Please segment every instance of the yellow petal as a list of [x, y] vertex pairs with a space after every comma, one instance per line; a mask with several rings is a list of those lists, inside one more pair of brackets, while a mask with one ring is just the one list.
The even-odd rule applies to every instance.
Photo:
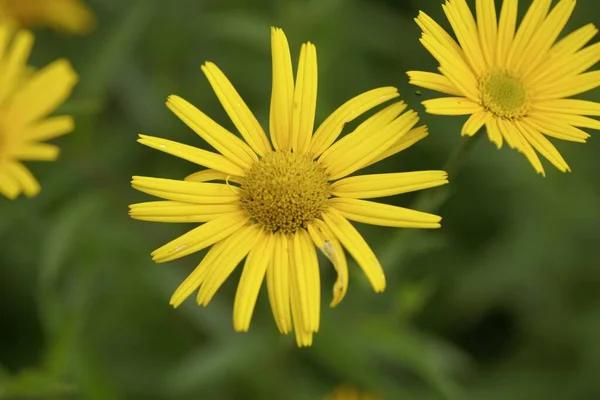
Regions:
[[70, 116], [58, 116], [45, 119], [28, 127], [23, 131], [22, 136], [25, 139], [29, 141], [43, 141], [53, 139], [59, 136], [72, 132], [74, 128], [74, 119]]
[[173, 294], [170, 300], [170, 304], [175, 308], [179, 307], [194, 291], [198, 289], [206, 277], [215, 260], [220, 256], [229, 243], [237, 239], [239, 232], [236, 232], [211, 247], [203, 259], [187, 278], [180, 284]]
[[488, 67], [495, 65], [497, 41], [497, 36], [498, 30], [496, 12], [494, 0], [477, 0], [476, 4], [477, 26], [479, 34], [479, 39], [485, 60]]
[[[4, 103], [8, 96], [12, 95], [15, 87], [20, 81], [32, 47], [34, 39], [32, 33], [28, 31], [21, 30], [17, 32], [12, 42], [11, 48], [7, 50], [7, 54], [2, 59], [2, 74], [0, 74], [0, 103]], [[32, 100], [36, 100], [34, 97]]]
[[598, 102], [574, 99], [554, 99], [556, 100], [536, 101], [532, 106], [532, 113], [541, 112], [549, 114], [572, 114], [596, 116], [600, 116], [600, 103]]
[[154, 149], [167, 153], [210, 169], [216, 170], [228, 175], [232, 175], [243, 176], [245, 173], [244, 169], [235, 164], [228, 158], [222, 155], [173, 141], [161, 138], [144, 135], [139, 135], [138, 142]]
[[130, 205], [129, 215], [134, 219], [146, 221], [161, 222], [207, 222], [217, 218], [225, 214], [237, 211], [241, 211], [240, 205], [235, 203], [227, 204], [196, 204], [172, 201], [157, 201], [134, 204]]
[[21, 146], [11, 152], [11, 155], [16, 158], [21, 160], [36, 161], [55, 161], [58, 157], [60, 153], [60, 149], [54, 145], [42, 143], [37, 143], [25, 143]]
[[55, 61], [39, 71], [33, 74], [14, 95], [6, 112], [6, 117], [7, 122], [22, 127], [46, 116], [56, 110], [69, 96], [78, 79], [69, 62], [63, 59]]
[[526, 119], [528, 124], [535, 129], [540, 131], [546, 135], [560, 139], [574, 142], [585, 143], [587, 139], [591, 136], [582, 130], [570, 125], [555, 119], [551, 114], [547, 115], [543, 114], [536, 114], [532, 115], [528, 115]]
[[486, 123], [492, 115], [492, 114], [486, 111], [481, 111], [471, 115], [465, 123], [462, 128], [461, 133], [462, 136], [474, 136]]
[[23, 193], [28, 197], [32, 197], [36, 195], [40, 192], [40, 186], [38, 182], [28, 169], [24, 165], [19, 162], [10, 162], [6, 164], [7, 171], [18, 183]]
[[234, 176], [218, 171], [210, 169], [205, 169], [189, 175], [184, 178], [185, 181], [198, 182], [206, 182], [218, 180], [220, 181], [240, 183], [242, 177], [238, 176]]
[[453, 85], [451, 81], [444, 75], [434, 73], [419, 71], [408, 71], [407, 74], [409, 78], [409, 83], [418, 86], [439, 92], [456, 96], [463, 96], [464, 93]]
[[431, 229], [440, 227], [441, 217], [431, 214], [405, 208], [363, 200], [347, 198], [333, 198], [329, 200], [329, 205], [339, 211], [345, 218], [356, 221], [373, 225], [408, 228], [424, 228]]
[[334, 196], [359, 199], [383, 197], [406, 193], [438, 186], [448, 183], [446, 171], [418, 171], [416, 172], [390, 173], [382, 174], [362, 175], [345, 178], [335, 182], [331, 186], [331, 192]]
[[382, 160], [398, 153], [410, 147], [427, 136], [428, 134], [427, 126], [424, 125], [419, 127], [411, 129], [409, 132], [399, 138], [393, 145], [373, 159], [368, 162], [365, 167], [376, 163]]
[[588, 24], [567, 35], [553, 46], [550, 50], [551, 58], [554, 59], [560, 59], [568, 56], [578, 51], [582, 48], [598, 33], [598, 29], [592, 24]]
[[292, 323], [290, 305], [290, 263], [287, 237], [281, 233], [276, 233], [274, 236], [274, 249], [273, 256], [267, 270], [267, 283], [269, 298], [274, 319], [279, 330], [283, 334], [289, 333], [292, 329]]
[[247, 226], [235, 233], [222, 247], [220, 252], [214, 260], [201, 286], [197, 296], [197, 301], [199, 305], [206, 306], [211, 300], [221, 286], [237, 266], [246, 256], [257, 241], [261, 236], [262, 232], [259, 226], [255, 225]]
[[300, 347], [311, 346], [313, 333], [308, 327], [308, 322], [307, 317], [308, 311], [306, 306], [302, 302], [301, 294], [305, 284], [297, 279], [296, 254], [300, 253], [301, 256], [301, 250], [295, 247], [299, 245], [294, 238], [290, 238], [289, 241], [288, 246], [291, 251], [290, 256], [290, 299], [291, 311], [297, 345]]
[[386, 285], [385, 276], [380, 264], [372, 250], [359, 233], [337, 210], [331, 208], [323, 214], [323, 219], [329, 228], [357, 262], [369, 280], [373, 288], [377, 292], [382, 292]]
[[563, 172], [570, 172], [570, 168], [566, 162], [555, 147], [545, 138], [543, 134], [526, 124], [524, 119], [523, 123], [516, 121], [515, 122], [517, 126], [525, 138], [534, 148], [554, 165], [558, 169]]
[[6, 164], [0, 164], [0, 193], [12, 200], [16, 199], [20, 193], [20, 186], [18, 181], [13, 175], [9, 173]]
[[298, 292], [299, 305], [305, 330], [315, 332], [319, 330], [320, 310], [320, 279], [316, 252], [308, 233], [303, 229], [299, 229], [295, 234], [293, 239], [291, 271], [293, 275], [293, 279], [296, 283], [296, 288]]
[[489, 140], [496, 145], [497, 148], [500, 149], [503, 143], [503, 138], [501, 133], [496, 122], [496, 118], [489, 118], [486, 123], [486, 128]]
[[521, 141], [519, 138], [521, 135], [519, 131], [512, 121], [494, 117], [496, 125], [503, 138], [509, 146], [510, 148], [515, 149], [522, 152], [521, 145]]
[[479, 75], [485, 70], [485, 62], [481, 47], [477, 33], [477, 27], [472, 14], [465, 0], [455, 0], [452, 2], [446, 2], [442, 7], [455, 33], [467, 59], [472, 69]]
[[542, 90], [552, 89], [553, 84], [557, 81], [562, 80], [568, 76], [572, 77], [585, 71], [596, 64], [600, 59], [600, 43], [596, 43], [572, 55], [558, 59], [554, 59], [531, 72], [531, 76], [527, 76], [528, 84], [535, 90]]
[[131, 183], [136, 190], [169, 200], [200, 204], [219, 204], [239, 202], [239, 189], [232, 186], [228, 186], [224, 184], [206, 183], [201, 183], [149, 177], [134, 176]]
[[288, 42], [284, 32], [280, 28], [271, 27], [271, 34], [272, 64], [272, 93], [270, 111], [270, 132], [273, 145], [277, 150], [289, 150], [291, 146], [291, 132], [292, 108], [294, 93], [294, 83], [291, 56]]
[[513, 41], [515, 32], [518, 7], [518, 0], [503, 0], [498, 26], [498, 32], [496, 52], [496, 61], [499, 67], [504, 68], [508, 66], [508, 55], [513, 45]]
[[509, 69], [513, 69], [517, 67], [520, 59], [523, 55], [527, 46], [531, 41], [542, 25], [546, 17], [551, 4], [551, 0], [537, 0], [532, 2], [523, 19], [516, 34], [508, 55], [506, 65]]
[[484, 111], [483, 107], [481, 105], [466, 98], [460, 97], [443, 97], [445, 98], [440, 98], [423, 101], [422, 103], [425, 107], [426, 111], [431, 114], [444, 115], [465, 115], [477, 113]]
[[260, 232], [259, 237], [256, 241], [254, 246], [249, 253], [238, 285], [234, 303], [233, 322], [235, 331], [242, 332], [248, 331], [258, 295], [268, 266], [272, 261], [275, 239], [271, 233]]
[[201, 250], [212, 245], [234, 233], [248, 223], [248, 219], [247, 214], [243, 211], [238, 211], [225, 214], [193, 229], [181, 236], [164, 245], [152, 252], [152, 257], [153, 261], [160, 263], [174, 260]]
[[345, 103], [336, 110], [319, 126], [314, 135], [311, 142], [310, 153], [316, 157], [320, 155], [332, 145], [342, 131], [344, 126], [369, 110], [391, 99], [399, 96], [397, 88], [392, 87], [382, 87], [361, 94], [353, 98]]
[[333, 297], [329, 307], [335, 307], [342, 301], [347, 291], [349, 280], [348, 266], [344, 251], [341, 244], [323, 221], [315, 218], [308, 226], [308, 232], [314, 244], [332, 263], [337, 274], [337, 278], [333, 288]]
[[318, 73], [316, 47], [309, 42], [302, 45], [300, 53], [294, 96], [292, 111], [292, 135], [291, 146], [293, 151], [300, 152], [308, 151], [314, 126], [317, 98]]
[[264, 156], [271, 148], [265, 133], [257, 119], [240, 96], [231, 83], [219, 68], [211, 62], [207, 62], [201, 67], [225, 110], [238, 130], [253, 150], [261, 156]]
[[254, 162], [258, 161], [257, 156], [247, 144], [211, 119], [197, 108], [179, 96], [173, 95], [169, 96], [166, 104], [169, 109], [181, 119], [184, 123], [205, 140], [218, 151], [241, 168], [248, 169]]

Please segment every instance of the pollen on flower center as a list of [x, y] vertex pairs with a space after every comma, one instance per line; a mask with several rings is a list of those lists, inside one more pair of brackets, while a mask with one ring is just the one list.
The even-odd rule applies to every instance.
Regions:
[[494, 71], [484, 76], [480, 81], [480, 88], [482, 96], [482, 101], [484, 108], [499, 117], [510, 119], [519, 118], [527, 113], [529, 106], [529, 96], [527, 90], [520, 79], [501, 71]]
[[301, 227], [306, 227], [307, 223], [319, 216], [326, 207], [330, 191], [327, 174], [322, 166], [314, 161], [309, 155], [282, 151], [277, 151], [268, 154], [253, 165], [242, 180], [242, 189], [241, 199], [243, 206], [254, 221], [263, 225], [264, 229], [274, 232], [279, 231], [291, 234]]

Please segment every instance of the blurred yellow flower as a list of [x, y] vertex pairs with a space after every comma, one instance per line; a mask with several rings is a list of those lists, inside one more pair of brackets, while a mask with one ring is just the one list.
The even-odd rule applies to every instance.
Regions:
[[381, 396], [376, 395], [369, 393], [364, 393], [360, 391], [354, 387], [346, 385], [343, 385], [336, 388], [333, 392], [326, 396], [325, 396], [323, 400], [382, 400]]
[[91, 11], [79, 0], [0, 0], [0, 22], [6, 23], [7, 22], [15, 23], [21, 26], [27, 27], [48, 26], [54, 29], [73, 34], [79, 34], [86, 33], [94, 27], [95, 23], [95, 18]]
[[557, 150], [546, 137], [584, 143], [590, 135], [579, 128], [600, 129], [600, 122], [587, 116], [600, 116], [600, 103], [567, 98], [594, 89], [600, 85], [600, 71], [584, 72], [600, 60], [600, 43], [584, 47], [597, 32], [596, 26], [589, 24], [555, 42], [568, 21], [575, 6], [575, 0], [561, 0], [550, 10], [552, 0], [534, 0], [516, 30], [518, 0], [504, 0], [497, 21], [494, 0], [476, 0], [476, 19], [464, 0], [448, 0], [442, 7], [458, 39], [458, 43], [425, 13], [421, 12], [415, 20], [423, 31], [421, 42], [440, 64], [440, 74], [417, 71], [408, 72], [412, 84], [454, 96], [423, 101], [428, 113], [443, 115], [471, 115], [462, 128], [462, 135], [473, 136], [485, 125], [489, 139], [500, 149], [504, 140], [512, 148], [524, 154], [539, 174], [545, 174], [535, 149], [561, 171], [568, 172], [570, 168]]
[[35, 196], [40, 190], [39, 183], [21, 161], [53, 161], [59, 156], [59, 147], [42, 142], [70, 132], [74, 129], [73, 119], [69, 116], [47, 117], [67, 99], [77, 81], [77, 76], [69, 62], [63, 59], [55, 61], [39, 71], [33, 72], [26, 64], [33, 42], [33, 35], [27, 31], [19, 31], [13, 36], [12, 29], [0, 25], [0, 193], [12, 200], [22, 193], [29, 197]]
[[[226, 77], [215, 64], [208, 62], [202, 68], [218, 98], [245, 141], [226, 130], [185, 100], [175, 95], [168, 97], [167, 105], [178, 117], [220, 153], [215, 153], [164, 139], [141, 135], [140, 143], [208, 168], [180, 180], [134, 176], [132, 184], [137, 190], [168, 200], [131, 205], [130, 214], [135, 219], [160, 222], [191, 222], [206, 223], [152, 252], [155, 262], [171, 261], [212, 246], [200, 264], [173, 294], [171, 304], [176, 307], [200, 287], [196, 301], [204, 307], [239, 263], [247, 256], [235, 299], [233, 320], [235, 331], [248, 331], [259, 289], [265, 276], [276, 325], [282, 333], [289, 333], [294, 325], [298, 346], [309, 346], [312, 342], [312, 334], [319, 330], [320, 310], [320, 282], [316, 246], [332, 261], [338, 275], [334, 290], [332, 307], [342, 300], [348, 285], [347, 263], [342, 246], [353, 256], [378, 293], [386, 288], [384, 272], [374, 253], [348, 219], [382, 226], [421, 228], [439, 228], [440, 216], [365, 200], [433, 187], [447, 183], [445, 171], [429, 171], [353, 176], [346, 177], [356, 171], [403, 150], [428, 135], [425, 126], [414, 128], [419, 117], [401, 102], [390, 105], [366, 120], [350, 134], [334, 143], [345, 125], [372, 108], [398, 96], [397, 88], [389, 87], [375, 89], [353, 98], [330, 115], [313, 134], [317, 95], [317, 59], [315, 45], [308, 43], [302, 44], [295, 84], [288, 42], [282, 30], [272, 28], [273, 80], [270, 119], [270, 142], [258, 121]], [[225, 183], [206, 183], [217, 180]]]

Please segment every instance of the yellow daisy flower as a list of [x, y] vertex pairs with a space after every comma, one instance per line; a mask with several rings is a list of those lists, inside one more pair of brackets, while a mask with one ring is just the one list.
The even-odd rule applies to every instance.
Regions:
[[382, 398], [377, 395], [369, 393], [365, 393], [360, 391], [354, 387], [347, 385], [343, 385], [338, 387], [332, 392], [322, 400], [381, 400]]
[[23, 193], [29, 197], [35, 196], [40, 190], [39, 184], [28, 169], [23, 165], [21, 161], [55, 161], [59, 154], [59, 147], [41, 142], [72, 132], [75, 125], [71, 116], [47, 117], [67, 99], [77, 81], [77, 76], [69, 62], [63, 59], [55, 61], [39, 71], [32, 71], [26, 64], [33, 42], [33, 35], [27, 31], [19, 31], [13, 36], [11, 29], [3, 25], [0, 30], [0, 194], [12, 199]]
[[73, 34], [81, 34], [86, 33], [94, 27], [95, 23], [95, 18], [91, 11], [79, 0], [0, 0], [0, 22], [6, 22], [15, 23], [21, 26], [33, 27], [42, 26], [48, 26], [58, 30]]
[[419, 71], [408, 72], [412, 84], [454, 96], [423, 101], [427, 112], [442, 115], [471, 115], [462, 128], [462, 135], [473, 136], [484, 124], [490, 141], [500, 148], [504, 140], [512, 148], [524, 154], [538, 173], [545, 175], [544, 170], [535, 149], [561, 171], [566, 172], [571, 169], [557, 150], [546, 137], [584, 143], [590, 135], [579, 128], [600, 129], [600, 122], [587, 116], [600, 116], [600, 103], [568, 98], [600, 86], [600, 71], [584, 72], [600, 60], [600, 43], [584, 47], [597, 32], [596, 26], [589, 24], [556, 41], [575, 7], [575, 0], [561, 0], [550, 10], [552, 0], [534, 0], [516, 30], [518, 0], [504, 0], [497, 21], [494, 0], [476, 0], [476, 20], [464, 0], [448, 0], [442, 7], [458, 39], [458, 43], [429, 16], [421, 12], [416, 20], [423, 33], [420, 41], [440, 64], [439, 74]]
[[[419, 117], [401, 102], [390, 105], [363, 122], [350, 134], [334, 143], [345, 125], [370, 109], [398, 96], [397, 88], [389, 87], [375, 89], [353, 98], [330, 115], [313, 134], [317, 94], [317, 60], [315, 46], [311, 43], [302, 44], [295, 84], [288, 42], [282, 30], [272, 28], [273, 80], [270, 119], [270, 141], [257, 120], [230, 82], [215, 64], [207, 62], [202, 69], [224, 108], [245, 141], [226, 130], [185, 100], [175, 95], [168, 97], [167, 107], [220, 153], [215, 153], [160, 138], [140, 135], [139, 143], [187, 160], [207, 168], [180, 180], [134, 176], [132, 184], [135, 189], [167, 200], [131, 205], [130, 215], [136, 219], [161, 222], [195, 222], [204, 224], [152, 252], [153, 260], [157, 262], [170, 261], [212, 246], [200, 264], [173, 294], [171, 304], [177, 308], [198, 287], [197, 303], [206, 306], [222, 284], [241, 261], [247, 257], [235, 299], [233, 321], [235, 331], [247, 331], [261, 284], [265, 276], [274, 317], [280, 332], [289, 333], [294, 325], [298, 346], [309, 346], [312, 342], [312, 334], [319, 330], [320, 308], [320, 282], [316, 246], [332, 261], [338, 275], [331, 306], [340, 302], [348, 287], [348, 272], [343, 247], [353, 256], [378, 293], [386, 288], [384, 273], [374, 253], [348, 220], [392, 227], [437, 228], [441, 225], [439, 216], [365, 200], [433, 187], [447, 183], [445, 171], [428, 171], [354, 176], [346, 177], [354, 172], [403, 150], [427, 135], [425, 126], [414, 128]], [[225, 183], [207, 183], [216, 180]]]

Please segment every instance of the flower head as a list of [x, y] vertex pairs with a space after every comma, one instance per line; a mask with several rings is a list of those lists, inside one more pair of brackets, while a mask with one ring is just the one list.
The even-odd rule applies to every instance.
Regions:
[[331, 260], [338, 276], [333, 292], [332, 307], [342, 300], [348, 285], [348, 268], [344, 248], [353, 256], [377, 292], [385, 289], [384, 272], [374, 253], [348, 220], [393, 227], [439, 228], [440, 217], [425, 213], [365, 200], [423, 189], [448, 183], [445, 171], [433, 171], [347, 176], [358, 170], [401, 151], [428, 135], [425, 126], [416, 127], [418, 116], [401, 102], [392, 104], [367, 119], [351, 133], [336, 142], [345, 124], [373, 108], [398, 96], [397, 89], [390, 87], [375, 89], [355, 97], [336, 110], [313, 133], [317, 94], [317, 62], [315, 45], [308, 43], [302, 44], [297, 75], [294, 81], [289, 45], [283, 31], [272, 28], [273, 79], [270, 118], [270, 141], [259, 123], [229, 81], [217, 66], [209, 62], [202, 69], [224, 108], [244, 140], [229, 132], [182, 98], [170, 95], [166, 104], [179, 118], [219, 152], [212, 152], [160, 138], [140, 135], [139, 143], [187, 160], [206, 168], [181, 180], [133, 176], [133, 188], [167, 200], [131, 205], [129, 214], [136, 219], [161, 222], [195, 222], [204, 224], [152, 252], [155, 262], [170, 261], [212, 246], [200, 264], [177, 289], [171, 299], [171, 304], [177, 307], [198, 288], [197, 303], [205, 306], [239, 263], [246, 258], [234, 305], [234, 328], [238, 331], [248, 331], [256, 299], [265, 276], [274, 317], [280, 332], [287, 333], [294, 329], [298, 345], [305, 346], [312, 344], [312, 334], [319, 329], [320, 301], [320, 278], [316, 248]]
[[42, 142], [70, 132], [74, 129], [73, 119], [69, 116], [47, 117], [66, 100], [77, 80], [77, 76], [67, 60], [62, 59], [54, 62], [39, 71], [32, 71], [26, 64], [33, 42], [33, 37], [29, 31], [20, 31], [13, 35], [11, 29], [0, 24], [0, 121], [0, 193], [12, 200], [22, 193], [29, 197], [35, 196], [40, 190], [39, 184], [28, 169], [23, 165], [21, 161], [53, 161], [59, 156], [59, 147]]
[[458, 43], [425, 13], [421, 12], [415, 20], [423, 31], [421, 42], [440, 64], [439, 74], [419, 71], [408, 72], [412, 84], [438, 91], [453, 96], [423, 101], [428, 113], [444, 115], [471, 115], [462, 128], [462, 135], [474, 136], [484, 124], [489, 138], [499, 149], [504, 142], [525, 155], [538, 173], [545, 175], [536, 151], [549, 160], [555, 167], [564, 172], [571, 170], [557, 150], [546, 137], [584, 143], [590, 135], [579, 128], [600, 129], [600, 122], [587, 116], [600, 116], [600, 103], [568, 98], [600, 86], [600, 71], [585, 72], [600, 60], [600, 43], [585, 47], [597, 32], [596, 26], [589, 24], [556, 41], [575, 7], [576, 0], [561, 0], [551, 9], [552, 0], [534, 0], [516, 30], [518, 0], [504, 0], [497, 19], [494, 0], [476, 0], [476, 20], [465, 0], [447, 0], [442, 7], [458, 39]]
[[73, 34], [78, 34], [87, 33], [95, 24], [95, 19], [92, 13], [81, 0], [0, 0], [0, 22], [6, 22], [15, 23], [21, 26], [29, 27], [48, 26], [58, 30]]

